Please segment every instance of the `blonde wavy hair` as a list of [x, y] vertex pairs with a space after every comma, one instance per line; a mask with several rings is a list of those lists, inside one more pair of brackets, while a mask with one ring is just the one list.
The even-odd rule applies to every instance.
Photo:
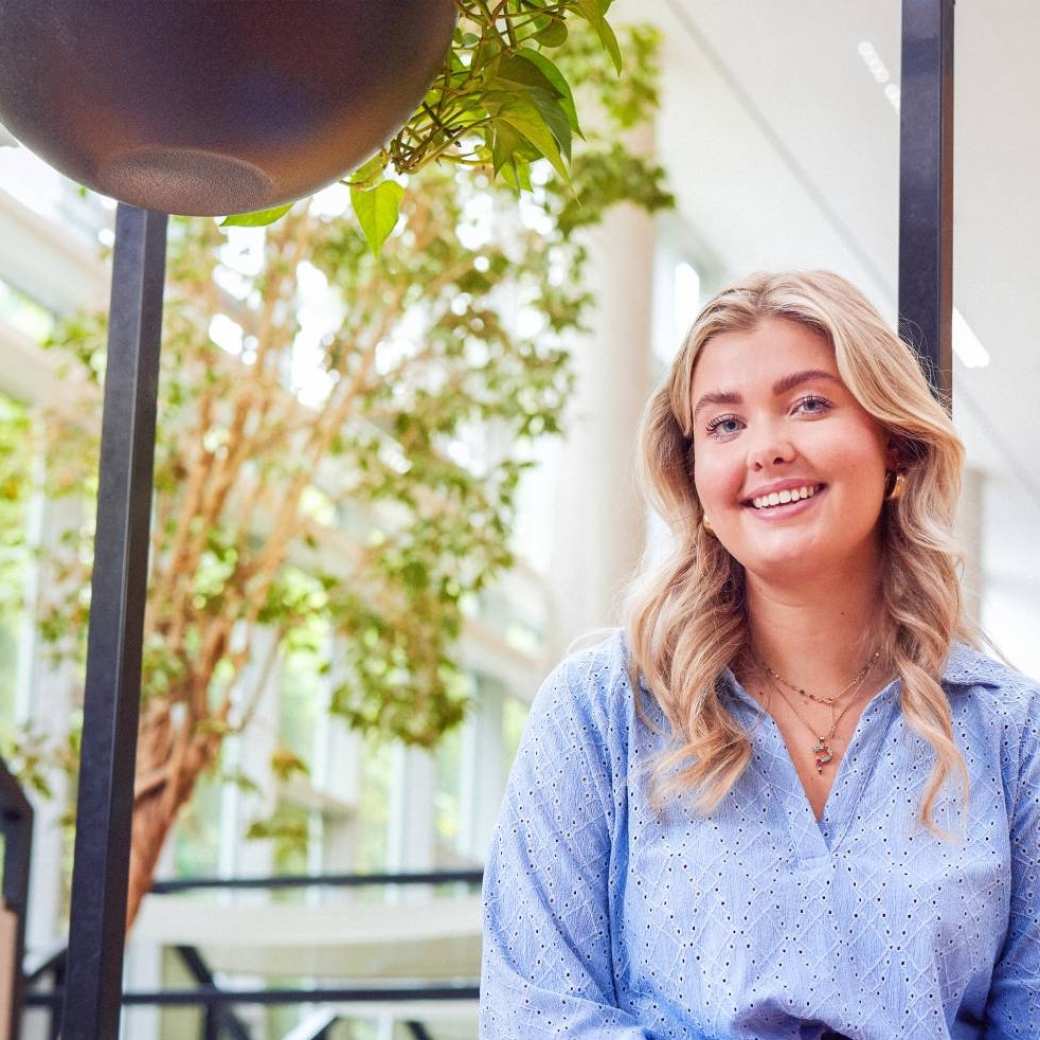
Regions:
[[882, 620], [874, 636], [884, 664], [901, 679], [901, 708], [907, 724], [934, 748], [935, 762], [917, 820], [941, 840], [954, 838], [934, 825], [933, 803], [948, 775], [959, 775], [964, 809], [969, 797], [969, 774], [953, 735], [950, 706], [938, 679], [954, 638], [978, 649], [992, 643], [965, 612], [959, 577], [964, 558], [952, 534], [965, 453], [948, 413], [932, 394], [915, 353], [890, 329], [870, 302], [848, 280], [828, 271], [755, 273], [721, 291], [701, 310], [667, 376], [648, 402], [640, 428], [640, 477], [645, 495], [672, 531], [674, 547], [662, 564], [637, 576], [626, 594], [624, 613], [631, 683], [640, 707], [640, 678], [671, 725], [673, 746], [654, 761], [654, 801], [659, 807], [667, 795], [694, 790], [696, 810], [708, 815], [730, 790], [753, 758], [749, 736], [721, 702], [716, 684], [724, 668], [735, 664], [749, 649], [744, 568], [705, 527], [694, 480], [692, 375], [701, 349], [718, 333], [752, 329], [763, 319], [780, 316], [822, 333], [834, 349], [837, 370], [851, 394], [894, 440], [907, 481], [901, 498], [885, 502], [880, 519], [882, 539]]

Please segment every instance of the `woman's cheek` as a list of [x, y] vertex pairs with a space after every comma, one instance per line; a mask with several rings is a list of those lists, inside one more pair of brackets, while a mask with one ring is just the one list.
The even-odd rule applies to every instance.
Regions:
[[706, 452], [699, 460], [695, 467], [695, 483], [698, 496], [703, 506], [709, 513], [726, 501], [727, 488], [733, 483], [732, 473], [728, 473], [726, 467], [720, 465], [718, 459]]

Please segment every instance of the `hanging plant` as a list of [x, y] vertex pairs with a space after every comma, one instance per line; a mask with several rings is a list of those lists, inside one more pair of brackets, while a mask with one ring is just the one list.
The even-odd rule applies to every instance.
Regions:
[[[446, 60], [416, 112], [389, 142], [343, 182], [349, 184], [354, 213], [371, 249], [377, 253], [396, 225], [404, 196], [402, 181], [435, 161], [488, 170], [492, 178], [519, 193], [532, 190], [531, 167], [546, 159], [557, 176], [574, 192], [572, 172], [573, 140], [584, 137], [567, 64], [575, 51], [588, 52], [590, 33], [593, 45], [606, 55], [616, 75], [622, 72], [622, 48], [605, 15], [612, 0], [455, 0], [460, 16]], [[286, 205], [263, 211], [229, 216], [225, 226], [265, 226], [283, 217], [292, 206]]]

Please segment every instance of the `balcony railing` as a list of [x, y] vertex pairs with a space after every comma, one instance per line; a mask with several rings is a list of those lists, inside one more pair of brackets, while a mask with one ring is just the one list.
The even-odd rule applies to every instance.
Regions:
[[[324, 1005], [285, 1036], [285, 1040], [321, 1040], [343, 1016], [341, 1005], [400, 1005], [405, 1023], [415, 1040], [425, 1040], [430, 1035], [424, 1023], [403, 1010], [407, 1006], [437, 1002], [475, 1002], [479, 996], [478, 979], [434, 983], [396, 979], [390, 982], [312, 987], [233, 988], [219, 983], [198, 947], [180, 944], [173, 948], [197, 985], [191, 988], [123, 992], [123, 1006], [196, 1007], [203, 1011], [199, 1040], [252, 1040], [253, 1034], [234, 1009], [249, 1005], [260, 1006]], [[206, 878], [158, 880], [152, 887], [152, 895], [168, 895], [196, 891], [279, 890], [309, 888], [355, 888], [377, 886], [414, 886], [453, 884], [470, 888], [480, 886], [483, 871], [477, 869], [392, 873], [302, 875], [254, 878]], [[45, 1009], [50, 1013], [50, 1036], [55, 1039], [60, 1035], [65, 965], [65, 950], [50, 955], [25, 978], [31, 987], [50, 981], [49, 989], [34, 989], [25, 995], [25, 1007]]]

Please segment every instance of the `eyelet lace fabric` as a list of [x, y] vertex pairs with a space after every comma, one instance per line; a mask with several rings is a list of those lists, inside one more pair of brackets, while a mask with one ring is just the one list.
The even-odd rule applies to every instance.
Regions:
[[[960, 844], [943, 843], [915, 821], [932, 763], [931, 747], [902, 721], [897, 680], [876, 693], [864, 711], [841, 760], [821, 820], [817, 822], [778, 728], [728, 669], [720, 678], [720, 692], [753, 741], [753, 761], [719, 807], [706, 818], [678, 798], [658, 816], [649, 806], [648, 760], [668, 742], [665, 717], [648, 701], [661, 734], [639, 722], [626, 673], [624, 635], [619, 629], [600, 645], [571, 655], [555, 668], [539, 689], [510, 778], [485, 870], [480, 1036], [484, 1040], [818, 1040], [834, 1036], [860, 1040], [1037, 1040], [1040, 1036], [1040, 685], [962, 644], [954, 644], [942, 678], [972, 782], [966, 832]], [[943, 830], [958, 831], [957, 785], [947, 783], [936, 804], [935, 821]]]

